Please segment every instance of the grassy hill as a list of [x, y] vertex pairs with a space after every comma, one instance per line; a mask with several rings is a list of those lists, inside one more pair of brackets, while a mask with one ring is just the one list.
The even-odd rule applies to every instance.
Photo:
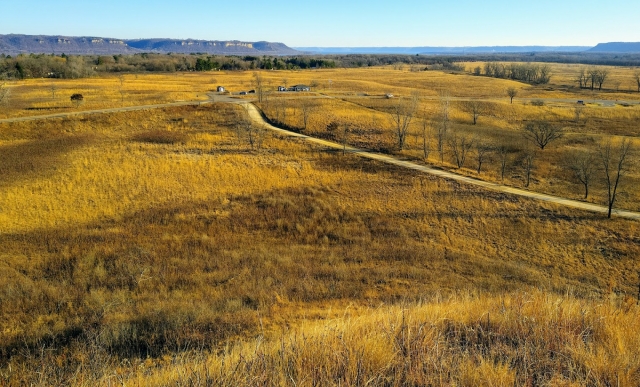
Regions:
[[[485, 191], [314, 146], [255, 128], [253, 147], [243, 131], [244, 109], [233, 104], [213, 103], [196, 106], [66, 117], [40, 121], [0, 123], [0, 268], [0, 382], [11, 385], [176, 385], [365, 385], [536, 385], [632, 385], [639, 376], [637, 322], [639, 223]], [[378, 122], [376, 138], [392, 144], [391, 127], [386, 122], [385, 99], [358, 100], [356, 89], [368, 94], [387, 89], [402, 97], [420, 77], [426, 107], [438, 84], [450, 84], [452, 97], [492, 94], [501, 99], [504, 81], [433, 72], [428, 74], [386, 69], [262, 73], [275, 82], [301, 83], [316, 79], [321, 94], [309, 131], [322, 132], [325, 114], [355, 124]], [[33, 115], [32, 107], [59, 112], [201, 97], [220, 83], [234, 91], [249, 87], [253, 73], [218, 73], [210, 74], [127, 76], [121, 85], [119, 78], [59, 81], [56, 98], [51, 97], [50, 80], [31, 80], [10, 84], [11, 98], [3, 113], [8, 116]], [[587, 134], [610, 129], [635, 139], [637, 131], [631, 124], [637, 107], [620, 108], [627, 116], [594, 106], [587, 125], [575, 127]], [[288, 94], [291, 99], [270, 93], [264, 109], [294, 128], [302, 124], [301, 104], [309, 94]], [[567, 91], [522, 87], [522, 97], [561, 97]], [[494, 116], [480, 130], [517, 134]], [[472, 129], [463, 111], [451, 115], [456, 127]], [[75, 90], [87, 94], [79, 109], [65, 96]], [[414, 157], [421, 145], [412, 141], [397, 157]], [[520, 103], [518, 112], [534, 115], [545, 108]], [[347, 140], [366, 144], [367, 132], [356, 132]], [[558, 145], [558, 152], [581, 144], [573, 141]], [[545, 177], [551, 187], [565, 184]], [[547, 115], [565, 108], [552, 106]]]

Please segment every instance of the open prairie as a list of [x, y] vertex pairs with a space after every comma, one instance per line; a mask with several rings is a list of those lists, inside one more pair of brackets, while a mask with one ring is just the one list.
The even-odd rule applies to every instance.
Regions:
[[[487, 191], [316, 146], [250, 125], [240, 105], [215, 102], [200, 105], [74, 116], [0, 124], [0, 384], [13, 385], [435, 385], [633, 385], [640, 377], [638, 350], [640, 223]], [[576, 104], [576, 100], [611, 100], [612, 91], [568, 90], [572, 66], [554, 65], [550, 84], [539, 86], [468, 74], [391, 68], [134, 75], [76, 80], [30, 80], [6, 83], [11, 92], [0, 110], [1, 118], [214, 98], [219, 84], [232, 94], [257, 88], [259, 93], [236, 97], [257, 101], [268, 121], [302, 132], [514, 186], [524, 186], [529, 171], [528, 189], [581, 199], [583, 186], [574, 180], [570, 155], [591, 154], [591, 164], [599, 166], [604, 144], [611, 140], [615, 154], [622, 139], [631, 143], [615, 206], [640, 211], [638, 156], [639, 93], [616, 91], [626, 105]], [[563, 129], [561, 137], [539, 150], [523, 137], [525, 123], [544, 120]], [[412, 100], [417, 101], [403, 148], [399, 146], [392, 112]], [[606, 191], [600, 171], [594, 168], [587, 200], [605, 205]], [[474, 124], [464, 102], [474, 100], [489, 104]], [[311, 92], [274, 92], [276, 86], [311, 85]], [[474, 144], [459, 166], [462, 137]], [[633, 69], [614, 69], [615, 79], [633, 76]], [[478, 174], [478, 144], [488, 149]], [[85, 95], [82, 104], [72, 104], [68, 97], [75, 92]], [[448, 131], [437, 147], [446, 108]], [[518, 89], [512, 105], [505, 90]]]

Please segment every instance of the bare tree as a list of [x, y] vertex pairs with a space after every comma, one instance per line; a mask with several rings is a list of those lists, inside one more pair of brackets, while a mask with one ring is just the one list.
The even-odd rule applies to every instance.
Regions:
[[398, 144], [398, 147], [401, 151], [404, 147], [409, 130], [410, 124], [417, 110], [419, 102], [419, 94], [414, 92], [409, 100], [402, 99], [398, 99], [397, 102], [392, 105], [390, 115], [395, 127], [395, 133]]
[[466, 136], [459, 136], [455, 134], [449, 137], [449, 145], [454, 156], [457, 167], [459, 168], [463, 167], [467, 156], [469, 151], [473, 146], [473, 140]]
[[346, 152], [346, 148], [351, 131], [350, 130], [350, 126], [347, 124], [343, 125], [342, 124], [342, 129], [340, 132], [341, 142], [343, 146], [343, 156]]
[[430, 124], [427, 118], [426, 112], [422, 119], [422, 139], [423, 155], [424, 161], [428, 160], [429, 155], [430, 151], [430, 143], [431, 131]]
[[592, 154], [588, 152], [582, 152], [572, 155], [569, 166], [573, 173], [575, 178], [583, 185], [584, 189], [584, 199], [587, 199], [589, 194], [589, 188], [595, 168], [594, 167], [594, 158]]
[[237, 139], [238, 143], [240, 144], [244, 143], [244, 139], [247, 128], [251, 123], [246, 116], [238, 112], [233, 112], [233, 116], [235, 123], [232, 127]]
[[551, 142], [562, 137], [563, 135], [563, 128], [550, 123], [550, 122], [543, 120], [535, 121], [527, 122], [524, 127], [524, 137], [530, 140], [542, 150]]
[[247, 142], [252, 150], [258, 150], [261, 148], [266, 132], [264, 125], [260, 126], [255, 126], [252, 122], [245, 114], [236, 116], [235, 133], [240, 143]]
[[618, 149], [614, 149], [612, 143], [609, 141], [601, 145], [598, 150], [604, 175], [604, 180], [607, 190], [608, 218], [611, 218], [612, 209], [616, 199], [620, 182], [626, 170], [625, 161], [629, 155], [631, 143], [628, 139], [625, 139], [620, 142]]
[[124, 94], [125, 96], [124, 90], [124, 86], [125, 78], [123, 74], [121, 74], [117, 76], [120, 84], [119, 91], [119, 92], [121, 96], [121, 103], [124, 104]]
[[264, 124], [258, 126], [252, 125], [249, 127], [248, 140], [253, 151], [254, 150], [260, 150], [261, 148], [267, 133], [267, 129], [266, 129]]
[[259, 103], [263, 102], [264, 94], [264, 80], [261, 74], [257, 72], [253, 72], [253, 84], [257, 94]]
[[508, 159], [508, 153], [509, 153], [507, 148], [505, 145], [501, 145], [498, 149], [498, 154], [500, 163], [500, 167], [501, 181], [504, 182], [504, 177], [506, 172], [506, 168]]
[[509, 87], [507, 90], [507, 94], [510, 98], [510, 102], [512, 105], [514, 97], [516, 97], [518, 93], [518, 90], [513, 87]]
[[332, 121], [327, 125], [326, 129], [331, 138], [341, 143], [343, 147], [343, 156], [346, 152], [346, 148], [351, 132], [349, 124], [342, 124], [336, 121]]
[[286, 125], [287, 107], [287, 100], [284, 98], [279, 98], [274, 100], [273, 104], [275, 108], [276, 112], [276, 119], [275, 117], [276, 122], [277, 122], [281, 124]]
[[477, 174], [481, 174], [481, 168], [486, 157], [489, 153], [491, 151], [491, 147], [487, 144], [483, 142], [479, 141], [475, 141], [475, 152], [477, 164]]
[[599, 70], [598, 69], [594, 67], [590, 67], [587, 71], [588, 78], [591, 84], [590, 89], [594, 91], [595, 85], [597, 82], [598, 74]]
[[579, 84], [580, 89], [587, 88], [589, 79], [589, 75], [586, 69], [585, 68], [581, 68], [580, 72], [576, 78], [576, 80]]
[[524, 156], [523, 161], [522, 161], [525, 174], [525, 187], [529, 187], [531, 179], [531, 175], [534, 167], [535, 154], [531, 151], [527, 151]]
[[549, 83], [551, 76], [550, 71], [551, 73], [551, 69], [550, 66], [546, 65], [542, 65], [539, 69], [539, 73], [537, 78], [536, 83], [545, 84]]
[[437, 149], [440, 156], [440, 161], [442, 165], [444, 156], [444, 146], [446, 137], [448, 132], [449, 124], [450, 96], [445, 92], [440, 92], [440, 122], [437, 128]]
[[486, 114], [489, 109], [487, 103], [482, 101], [474, 100], [467, 101], [461, 101], [461, 107], [463, 111], [470, 114], [472, 118], [473, 125], [476, 125], [478, 118], [482, 115]]
[[609, 71], [605, 69], [600, 69], [596, 71], [595, 76], [595, 81], [598, 85], [598, 89], [602, 91], [602, 86], [606, 79], [609, 73]]
[[303, 129], [306, 131], [308, 127], [308, 123], [310, 116], [313, 112], [315, 109], [315, 105], [313, 105], [309, 99], [303, 98], [301, 99], [300, 100], [301, 104], [301, 108], [303, 123]]

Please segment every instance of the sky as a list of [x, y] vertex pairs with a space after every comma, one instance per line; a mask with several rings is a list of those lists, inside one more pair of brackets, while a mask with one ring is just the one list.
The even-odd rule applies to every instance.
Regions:
[[98, 1], [76, 0], [30, 0], [27, 8], [23, 2], [3, 0], [0, 34], [91, 36], [127, 39], [148, 38], [260, 41], [281, 42], [293, 47], [330, 47], [501, 46], [509, 45], [592, 46], [602, 42], [640, 42], [640, 0], [597, 1], [587, 0], [520, 0], [500, 1], [440, 0], [370, 0], [274, 1], [157, 0], [153, 1], [119, 0]]

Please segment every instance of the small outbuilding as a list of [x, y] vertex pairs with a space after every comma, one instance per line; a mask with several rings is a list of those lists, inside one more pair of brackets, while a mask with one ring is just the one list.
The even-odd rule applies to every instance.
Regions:
[[217, 88], [217, 92], [224, 92], [225, 90], [226, 89], [222, 86], [218, 86]]
[[286, 87], [282, 86], [278, 86], [278, 91], [281, 92], [287, 91]]

